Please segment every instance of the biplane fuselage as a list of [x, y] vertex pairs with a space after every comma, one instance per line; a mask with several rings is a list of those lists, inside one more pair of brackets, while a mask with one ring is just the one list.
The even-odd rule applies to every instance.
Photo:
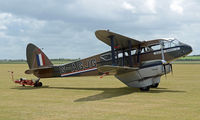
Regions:
[[[160, 82], [160, 76], [170, 72], [171, 70], [170, 62], [180, 57], [185, 56], [190, 53], [191, 53], [192, 49], [189, 45], [182, 43], [175, 39], [159, 39], [141, 42], [118, 34], [107, 31], [101, 30], [95, 33], [98, 39], [111, 46], [111, 51], [109, 51], [90, 57], [81, 60], [66, 64], [55, 66], [49, 60], [43, 52], [33, 44], [29, 44], [27, 48], [27, 61], [29, 65], [30, 70], [25, 71], [28, 74], [32, 73], [36, 76], [40, 78], [60, 77], [79, 76], [92, 76], [106, 74], [114, 74], [116, 78], [117, 78], [127, 85], [131, 87], [139, 87], [139, 88], [151, 85], [152, 84]], [[165, 62], [166, 62], [163, 69], [163, 58]], [[148, 81], [148, 80], [152, 82], [140, 82], [143, 81]]]

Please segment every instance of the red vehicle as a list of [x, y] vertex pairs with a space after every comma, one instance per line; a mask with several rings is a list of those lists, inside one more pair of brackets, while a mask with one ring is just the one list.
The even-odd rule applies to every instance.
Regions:
[[11, 74], [12, 81], [17, 84], [19, 84], [23, 86], [28, 85], [28, 86], [41, 87], [42, 86], [42, 82], [39, 82], [40, 79], [39, 78], [34, 80], [34, 79], [29, 80], [25, 78], [21, 78], [16, 80], [14, 80], [14, 74], [13, 76], [14, 72], [13, 71], [9, 71]]

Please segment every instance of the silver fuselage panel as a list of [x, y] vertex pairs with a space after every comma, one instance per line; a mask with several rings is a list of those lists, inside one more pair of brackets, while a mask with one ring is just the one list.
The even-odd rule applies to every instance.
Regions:
[[[145, 66], [145, 65], [140, 69], [136, 71], [126, 73], [117, 75], [114, 76], [117, 78], [122, 82], [128, 86], [130, 87], [134, 87], [139, 88], [152, 85], [152, 84], [159, 83], [160, 81], [160, 77], [163, 75], [169, 73], [171, 70], [170, 64], [166, 64], [164, 69], [164, 65], [160, 62], [159, 64], [159, 61], [153, 61], [151, 62], [147, 61], [149, 62], [148, 65]], [[165, 68], [166, 72], [166, 73], [164, 71]]]

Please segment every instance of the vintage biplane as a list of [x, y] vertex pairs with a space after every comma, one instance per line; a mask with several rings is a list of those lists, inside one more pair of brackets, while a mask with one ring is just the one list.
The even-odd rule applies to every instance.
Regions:
[[[141, 41], [134, 39], [112, 32], [108, 30], [99, 30], [95, 32], [96, 37], [103, 42], [111, 47], [111, 51], [109, 51], [84, 59], [67, 64], [55, 66], [52, 63], [44, 53], [39, 48], [32, 44], [28, 44], [27, 49], [27, 62], [29, 66], [29, 70], [24, 71], [27, 74], [33, 74], [39, 78], [63, 77], [76, 76], [86, 76], [103, 75], [107, 74], [114, 75], [118, 79], [125, 84], [130, 87], [140, 88], [141, 91], [149, 91], [150, 87], [157, 88], [160, 82], [161, 76], [166, 74], [172, 71], [172, 66], [170, 62], [180, 57], [185, 56], [192, 52], [192, 47], [177, 40], [173, 38], [165, 39], [158, 39], [146, 41]], [[34, 85], [37, 86], [37, 84]]]

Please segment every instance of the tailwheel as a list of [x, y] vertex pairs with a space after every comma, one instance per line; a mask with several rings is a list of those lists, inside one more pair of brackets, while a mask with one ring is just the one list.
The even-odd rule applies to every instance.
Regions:
[[141, 91], [149, 91], [150, 90], [150, 86], [148, 86], [140, 88]]
[[42, 82], [38, 82], [38, 86], [41, 87], [42, 86]]
[[34, 85], [34, 87], [41, 87], [43, 85], [42, 82], [36, 82]]
[[159, 85], [159, 83], [154, 83], [156, 84], [152, 84], [151, 87], [152, 88], [157, 88]]

